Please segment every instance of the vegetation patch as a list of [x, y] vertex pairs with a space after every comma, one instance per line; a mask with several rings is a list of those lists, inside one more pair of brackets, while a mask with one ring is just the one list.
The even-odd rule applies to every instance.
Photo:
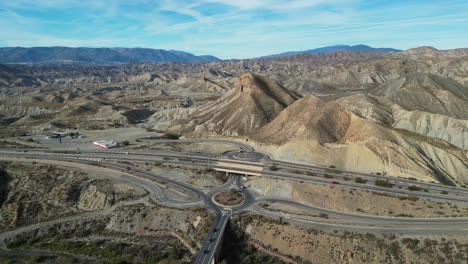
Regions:
[[[4, 140], [1, 140], [0, 143], [0, 147], [3, 148], [26, 148], [30, 149], [34, 148], [38, 148], [40, 147], [26, 145], [16, 142]], [[25, 140], [28, 142], [32, 142], [34, 141]]]
[[356, 183], [364, 184], [368, 181], [361, 178], [362, 177], [357, 177], [355, 180]]
[[409, 185], [408, 190], [413, 191], [420, 191], [423, 189], [414, 185], [411, 186], [410, 187]]
[[[165, 237], [148, 244], [144, 243], [126, 242], [115, 242], [110, 239], [99, 239], [87, 241], [76, 241], [61, 239], [49, 239], [30, 244], [28, 243], [23, 246], [28, 247], [59, 252], [66, 252], [75, 255], [94, 256], [98, 260], [92, 263], [140, 263], [149, 264], [164, 260], [171, 260], [180, 263], [190, 263], [191, 259], [188, 255], [190, 255], [183, 246], [178, 246], [178, 241], [171, 237]], [[26, 263], [50, 263], [53, 257], [37, 255], [34, 255], [26, 259]], [[66, 262], [56, 262], [59, 263], [68, 263]], [[67, 262], [70, 263], [78, 263], [76, 262]]]
[[8, 195], [9, 183], [12, 179], [12, 178], [4, 168], [0, 167], [0, 206], [3, 205], [4, 201], [6, 200]]
[[244, 199], [244, 197], [239, 191], [232, 189], [229, 191], [220, 193], [215, 196], [214, 199], [217, 203], [222, 204], [220, 205], [233, 206], [238, 205], [242, 203]]
[[[275, 257], [260, 251], [247, 242], [249, 242], [248, 237], [237, 223], [235, 222], [227, 226], [224, 237], [223, 242], [222, 249], [223, 247], [222, 255], [220, 256], [221, 264], [235, 264], [239, 263], [250, 264], [281, 264], [286, 263], [281, 260]], [[250, 218], [247, 215], [246, 218]]]
[[278, 167], [275, 165], [273, 165], [269, 167], [269, 170], [272, 171], [278, 171]]
[[385, 187], [387, 188], [391, 188], [395, 185], [387, 181], [383, 180], [376, 180], [375, 183], [376, 186]]

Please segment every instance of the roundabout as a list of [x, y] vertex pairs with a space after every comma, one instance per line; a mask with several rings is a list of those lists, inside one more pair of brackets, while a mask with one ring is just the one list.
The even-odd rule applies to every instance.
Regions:
[[243, 151], [239, 152], [231, 153], [228, 155], [228, 158], [236, 160], [249, 161], [255, 162], [258, 161], [265, 159], [269, 159], [269, 157], [265, 154], [258, 152], [248, 152]]
[[243, 193], [235, 189], [231, 189], [231, 190], [218, 193], [213, 196], [213, 202], [218, 205], [224, 207], [235, 207], [241, 205], [245, 201], [245, 197]]

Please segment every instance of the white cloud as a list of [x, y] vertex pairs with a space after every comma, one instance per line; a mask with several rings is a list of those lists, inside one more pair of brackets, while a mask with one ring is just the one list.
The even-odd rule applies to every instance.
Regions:
[[282, 0], [200, 0], [201, 3], [214, 3], [227, 5], [236, 7], [242, 9], [259, 9], [282, 10], [296, 9], [316, 6], [322, 4], [333, 4], [337, 2], [345, 2], [347, 1], [327, 0], [290, 0], [286, 1]]
[[[43, 0], [13, 0], [0, 2], [0, 41], [3, 45], [42, 46], [56, 45], [67, 46], [134, 46], [185, 50], [191, 52], [216, 55], [224, 58], [239, 57], [252, 57], [290, 50], [302, 50], [330, 44], [381, 44], [400, 48], [409, 43], [416, 43], [418, 38], [427, 38], [427, 32], [435, 32], [432, 26], [439, 28], [440, 34], [454, 44], [457, 31], [450, 30], [442, 31], [444, 25], [468, 26], [466, 14], [467, 3], [448, 1], [442, 5], [430, 1], [424, 5], [414, 3], [386, 4], [384, 9], [360, 0], [194, 0], [190, 1], [180, 0]], [[69, 10], [76, 11], [77, 16], [66, 21], [61, 18], [25, 15], [41, 10], [54, 11]], [[204, 8], [210, 8], [210, 3], [226, 5], [220, 13], [212, 12], [206, 16]], [[54, 35], [47, 30], [54, 23], [59, 23], [64, 32], [56, 30]], [[171, 11], [180, 15], [170, 17]], [[396, 45], [397, 39], [401, 39], [403, 43]], [[187, 16], [191, 17], [194, 21], [188, 21]], [[450, 43], [440, 40], [436, 43]], [[467, 38], [459, 37], [460, 41]]]

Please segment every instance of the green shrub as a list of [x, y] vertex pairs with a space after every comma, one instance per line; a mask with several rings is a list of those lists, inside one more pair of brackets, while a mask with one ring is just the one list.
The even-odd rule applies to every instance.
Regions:
[[402, 242], [403, 244], [407, 246], [407, 248], [411, 249], [415, 249], [419, 243], [420, 241], [418, 239], [404, 238], [403, 237]]
[[368, 181], [361, 178], [362, 177], [357, 177], [355, 180], [356, 183], [364, 184]]
[[272, 171], [278, 171], [278, 170], [277, 166], [273, 165], [269, 167], [269, 170]]
[[414, 185], [411, 186], [410, 187], [409, 185], [408, 190], [413, 191], [420, 191], [423, 189]]
[[395, 185], [387, 181], [381, 180], [376, 180], [375, 183], [376, 186], [385, 187], [387, 188], [391, 188]]
[[324, 218], [328, 219], [328, 214], [322, 213], [320, 213], [319, 216], [320, 218]]
[[7, 198], [9, 186], [9, 182], [13, 179], [12, 178], [7, 172], [7, 171], [0, 167], [0, 207]]

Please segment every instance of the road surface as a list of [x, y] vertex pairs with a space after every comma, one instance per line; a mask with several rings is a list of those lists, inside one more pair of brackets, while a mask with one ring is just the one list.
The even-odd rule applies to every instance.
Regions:
[[[235, 151], [222, 156], [209, 154], [175, 152], [171, 151], [157, 151], [147, 152], [141, 151], [123, 152], [115, 150], [109, 151], [94, 151], [23, 149], [0, 149], [0, 159], [9, 159], [16, 158], [29, 159], [33, 158], [48, 161], [66, 162], [94, 167], [95, 165], [114, 170], [118, 178], [146, 190], [154, 201], [167, 206], [186, 208], [202, 205], [212, 211], [215, 216], [211, 227], [196, 259], [196, 263], [210, 263], [220, 245], [224, 228], [232, 215], [243, 213], [256, 213], [270, 218], [281, 219], [294, 224], [327, 230], [336, 230], [362, 232], [420, 234], [468, 234], [468, 217], [450, 218], [405, 218], [372, 216], [364, 214], [351, 214], [303, 204], [293, 200], [279, 197], [260, 197], [255, 193], [244, 187], [240, 176], [231, 176], [225, 184], [209, 188], [202, 188], [167, 177], [146, 171], [131, 165], [118, 163], [123, 161], [132, 162], [158, 162], [190, 167], [214, 168], [218, 170], [235, 170], [246, 175], [260, 172], [262, 177], [272, 177], [321, 184], [329, 184], [333, 181], [339, 181], [341, 187], [382, 193], [399, 196], [415, 196], [421, 198], [454, 203], [468, 204], [468, 190], [458, 187], [427, 183], [391, 177], [336, 170], [322, 167], [271, 160], [266, 155], [253, 153], [249, 155], [237, 155]], [[214, 203], [212, 199], [216, 194], [235, 188], [244, 194], [245, 199], [242, 204], [229, 208], [223, 208]], [[316, 214], [327, 214], [329, 218], [285, 214], [260, 207], [259, 203], [283, 203]], [[0, 246], [3, 237], [17, 235], [26, 230], [34, 230], [42, 225], [38, 224], [22, 228], [0, 235]], [[254, 151], [251, 147], [245, 144], [223, 140], [209, 140], [234, 144], [240, 147], [243, 153]], [[374, 185], [376, 180], [387, 180], [396, 186], [389, 188]], [[184, 199], [170, 198], [166, 193], [167, 189], [177, 193]], [[362, 183], [354, 182], [358, 177], [368, 182]], [[407, 189], [413, 185], [421, 189], [416, 191]], [[321, 177], [324, 173], [331, 175], [333, 179]], [[201, 142], [206, 140], [187, 140], [184, 142]], [[161, 142], [172, 142], [172, 140], [162, 140]], [[250, 161], [244, 157], [253, 157]], [[271, 169], [274, 163], [275, 170]], [[64, 221], [70, 220], [64, 217]]]

